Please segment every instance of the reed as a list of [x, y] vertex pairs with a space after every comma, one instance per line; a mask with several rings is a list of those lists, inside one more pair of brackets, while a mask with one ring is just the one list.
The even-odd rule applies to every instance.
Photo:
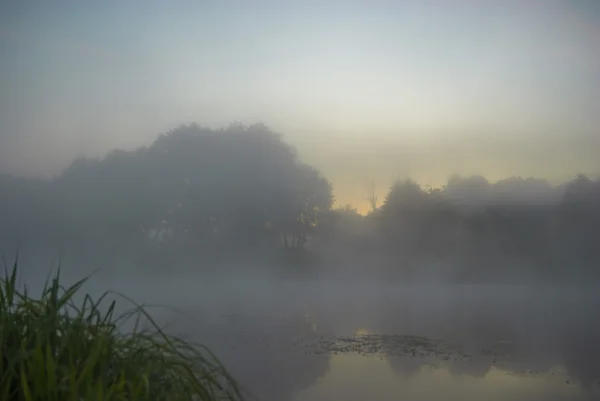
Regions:
[[[78, 304], [74, 298], [88, 278], [66, 288], [60, 284], [60, 270], [47, 281], [39, 297], [30, 296], [26, 288], [21, 290], [17, 287], [18, 257], [12, 268], [5, 266], [5, 276], [0, 282], [0, 400], [88, 401], [141, 401], [240, 400], [244, 398], [234, 380], [214, 355], [207, 348], [164, 333], [143, 307], [136, 304], [125, 313], [116, 314], [116, 300], [108, 301], [109, 292], [95, 300], [87, 293]], [[123, 331], [124, 326], [134, 327]]]

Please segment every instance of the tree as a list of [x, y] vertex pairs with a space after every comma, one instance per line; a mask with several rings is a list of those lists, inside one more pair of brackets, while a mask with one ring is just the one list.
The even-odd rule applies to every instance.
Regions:
[[371, 213], [373, 213], [377, 211], [378, 207], [378, 197], [376, 193], [376, 185], [374, 180], [370, 180], [365, 186], [366, 192], [366, 200], [367, 200], [369, 204], [371, 209]]
[[[600, 222], [600, 186], [598, 182], [594, 181], [583, 175], [579, 175], [567, 184], [558, 211], [557, 222], [559, 234], [558, 238], [564, 250], [563, 254], [571, 255], [569, 259], [575, 262], [576, 266], [588, 270], [594, 270], [596, 274], [600, 274], [597, 267], [600, 263]], [[586, 271], [585, 276], [590, 276]]]
[[115, 252], [129, 252], [137, 246], [167, 250], [176, 253], [232, 253], [261, 246], [282, 235], [288, 247], [303, 248], [319, 221], [320, 215], [329, 211], [333, 202], [332, 185], [313, 167], [300, 162], [294, 149], [283, 142], [281, 136], [262, 124], [247, 126], [236, 124], [224, 129], [212, 130], [195, 125], [181, 127], [160, 136], [147, 148], [143, 147], [132, 151], [116, 150], [99, 159], [78, 159], [52, 183], [69, 211], [74, 237], [81, 243], [107, 245]]

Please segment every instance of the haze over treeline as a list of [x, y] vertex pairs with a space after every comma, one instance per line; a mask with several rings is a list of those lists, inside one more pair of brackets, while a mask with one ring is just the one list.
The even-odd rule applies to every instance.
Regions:
[[130, 151], [115, 150], [100, 158], [79, 158], [53, 180], [35, 180], [4, 175], [0, 179], [0, 236], [3, 251], [54, 249], [73, 259], [104, 268], [134, 268], [149, 271], [185, 271], [221, 273], [259, 268], [278, 274], [296, 274], [315, 277], [330, 276], [432, 279], [456, 281], [555, 280], [585, 280], [600, 278], [600, 180], [580, 175], [556, 187], [543, 179], [512, 177], [493, 183], [480, 176], [462, 177], [453, 174], [442, 188], [423, 187], [408, 177], [395, 181], [384, 199], [377, 199], [375, 182], [365, 186], [365, 197], [371, 204], [370, 213], [361, 216], [354, 207], [335, 204], [333, 184], [314, 167], [307, 165], [281, 136], [262, 124], [246, 126], [235, 124], [223, 129], [214, 130], [195, 125], [182, 126], [157, 138], [151, 145]]

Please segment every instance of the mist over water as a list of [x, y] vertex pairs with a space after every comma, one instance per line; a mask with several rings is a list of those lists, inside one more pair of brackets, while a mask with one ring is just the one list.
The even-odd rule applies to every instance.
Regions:
[[265, 401], [402, 400], [528, 401], [600, 399], [600, 175], [599, 140], [600, 12], [594, 1], [369, 1], [285, 2], [268, 0], [259, 2], [113, 3], [39, 5], [4, 2], [0, 5], [0, 252], [9, 268], [18, 252], [19, 285], [39, 294], [51, 272], [58, 272], [65, 287], [89, 276], [75, 302], [109, 293], [120, 313], [134, 306], [123, 295], [147, 306], [163, 330], [209, 347], [251, 395]]
[[[421, 285], [306, 282], [281, 282], [258, 285], [251, 291], [236, 291], [235, 286], [224, 285], [217, 290], [221, 295], [198, 296], [198, 304], [205, 305], [202, 324], [171, 316], [173, 331], [206, 339], [228, 361], [247, 386], [263, 399], [328, 399], [345, 397], [357, 400], [368, 396], [386, 400], [410, 395], [418, 399], [474, 399], [491, 394], [499, 400], [520, 399], [594, 399], [600, 390], [598, 379], [600, 349], [594, 344], [600, 330], [595, 313], [599, 299], [596, 293], [569, 289], [511, 285]], [[402, 340], [401, 336], [415, 336], [441, 342], [418, 347], [410, 340]], [[220, 318], [212, 314], [222, 308]]]
[[[151, 275], [123, 270], [109, 275], [100, 269], [84, 288], [97, 296], [107, 289], [124, 293], [138, 301], [152, 306], [148, 309], [166, 331], [209, 346], [250, 393], [263, 400], [295, 400], [366, 399], [390, 400], [406, 397], [413, 399], [477, 400], [487, 396], [494, 400], [594, 400], [600, 393], [600, 347], [596, 340], [600, 334], [600, 323], [597, 318], [600, 296], [594, 289], [560, 283], [522, 284], [469, 284], [417, 281], [405, 282], [344, 278], [284, 278], [257, 272], [241, 273], [232, 268], [231, 273], [216, 275], [164, 272]], [[63, 271], [66, 284], [80, 276], [78, 269], [65, 263]], [[42, 268], [34, 274], [24, 272], [24, 281], [40, 283]], [[125, 310], [129, 305], [121, 299], [121, 305]]]
[[[121, 313], [134, 306], [122, 294], [146, 306], [166, 332], [209, 346], [247, 391], [262, 400], [289, 401], [345, 399], [439, 399], [476, 400], [490, 396], [497, 400], [592, 400], [600, 394], [600, 348], [597, 343], [600, 327], [597, 317], [600, 256], [597, 244], [600, 182], [582, 175], [557, 186], [540, 179], [515, 177], [493, 183], [480, 176], [451, 176], [444, 188], [427, 188], [410, 179], [397, 180], [381, 202], [372, 190], [368, 199], [372, 210], [364, 216], [350, 206], [334, 206], [333, 185], [315, 168], [300, 161], [294, 150], [264, 125], [234, 126], [218, 131], [188, 125], [158, 138], [150, 148], [113, 152], [103, 159], [79, 159], [54, 180], [40, 181], [4, 176], [0, 220], [9, 229], [2, 234], [4, 254], [8, 264], [18, 248], [20, 283], [39, 293], [51, 271], [60, 271], [63, 286], [89, 276], [82, 290], [97, 298], [109, 290]], [[84, 292], [74, 298], [83, 301]]]

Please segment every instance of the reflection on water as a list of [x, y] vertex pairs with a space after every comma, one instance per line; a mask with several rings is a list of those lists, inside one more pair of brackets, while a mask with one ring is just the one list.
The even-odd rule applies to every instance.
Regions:
[[200, 313], [198, 306], [189, 312], [203, 314], [199, 321], [180, 319], [171, 329], [195, 338], [212, 348], [246, 389], [263, 401], [400, 400], [500, 400], [600, 400], [600, 323], [596, 316], [598, 297], [584, 294], [519, 288], [480, 288], [394, 289], [390, 292], [378, 286], [368, 296], [356, 298], [353, 291], [337, 292], [319, 292], [313, 288], [310, 296], [296, 295], [290, 290], [248, 295], [213, 297], [202, 302], [206, 307]]
[[409, 359], [400, 359], [388, 360], [384, 358], [359, 356], [355, 354], [340, 354], [331, 357], [329, 371], [312, 386], [296, 394], [293, 401], [329, 401], [333, 400], [358, 401], [370, 400], [387, 401], [409, 400], [414, 401], [451, 400], [464, 401], [479, 400], [502, 401], [516, 401], [589, 400], [596, 399], [600, 393], [594, 395], [578, 386], [564, 381], [564, 373], [557, 368], [554, 374], [526, 375], [518, 375], [493, 367], [483, 375], [457, 374], [447, 365], [432, 366], [428, 365], [420, 365]]

